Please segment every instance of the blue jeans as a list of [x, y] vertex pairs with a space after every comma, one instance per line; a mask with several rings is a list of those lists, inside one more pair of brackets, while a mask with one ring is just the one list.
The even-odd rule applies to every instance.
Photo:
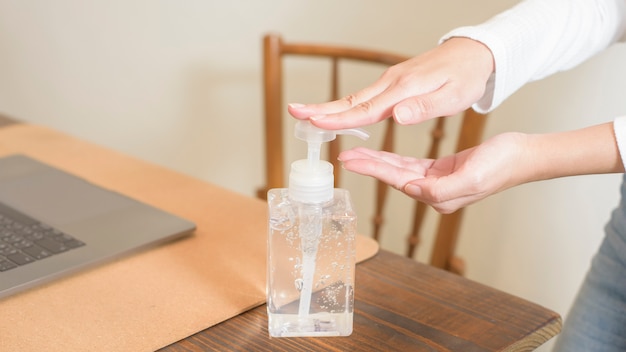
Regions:
[[605, 229], [605, 237], [598, 252], [594, 257], [589, 271], [566, 319], [561, 333], [555, 346], [555, 351], [562, 352], [626, 352], [626, 174], [621, 187], [621, 203], [613, 212], [610, 220]]

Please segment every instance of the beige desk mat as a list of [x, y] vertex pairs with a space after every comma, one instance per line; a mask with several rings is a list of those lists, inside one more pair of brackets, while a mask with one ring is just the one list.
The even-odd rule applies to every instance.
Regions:
[[[0, 155], [22, 153], [51, 164], [103, 186], [128, 195], [194, 221], [199, 228], [191, 237], [143, 251], [81, 272], [41, 287], [0, 300], [0, 351], [152, 351], [186, 337], [263, 303], [265, 299], [266, 227], [266, 205], [262, 201], [234, 193], [207, 183], [35, 125], [20, 124], [0, 128]], [[371, 239], [359, 236], [357, 243], [357, 260], [361, 261], [375, 255], [379, 246]]]

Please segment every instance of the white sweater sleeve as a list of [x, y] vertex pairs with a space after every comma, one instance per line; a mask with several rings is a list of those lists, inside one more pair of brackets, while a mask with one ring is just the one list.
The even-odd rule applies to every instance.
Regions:
[[482, 42], [491, 50], [494, 57], [495, 71], [489, 81], [485, 95], [473, 106], [476, 110], [484, 113], [492, 110], [526, 83], [575, 66], [617, 41], [626, 39], [626, 0], [527, 0], [479, 25], [458, 28], [443, 36], [442, 41], [452, 37], [467, 37]]

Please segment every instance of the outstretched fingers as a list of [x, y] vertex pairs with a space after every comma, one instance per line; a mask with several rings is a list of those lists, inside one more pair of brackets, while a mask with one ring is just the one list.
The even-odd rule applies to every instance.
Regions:
[[376, 178], [401, 191], [408, 182], [425, 177], [426, 172], [432, 162], [431, 160], [424, 160], [400, 156], [396, 154], [380, 151], [376, 151], [362, 147], [342, 152], [339, 157], [345, 169], [354, 172], [364, 175]]
[[[298, 119], [310, 119], [316, 121], [328, 118], [327, 121], [320, 124], [316, 123], [319, 127], [330, 129], [350, 128], [375, 123], [391, 115], [388, 108], [387, 115], [381, 118], [380, 116], [385, 114], [385, 112], [375, 112], [371, 103], [371, 99], [377, 96], [386, 89], [388, 85], [380, 79], [374, 84], [355, 93], [334, 101], [318, 104], [303, 104], [293, 103], [288, 105], [288, 110], [291, 115]], [[352, 120], [357, 120], [359, 122], [343, 121], [347, 111], [348, 118], [353, 114]]]

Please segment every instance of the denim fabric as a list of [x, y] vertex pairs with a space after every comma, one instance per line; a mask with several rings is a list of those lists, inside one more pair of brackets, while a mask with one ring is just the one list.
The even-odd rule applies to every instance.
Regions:
[[589, 270], [570, 312], [566, 318], [562, 331], [555, 346], [555, 351], [562, 352], [626, 352], [626, 174], [621, 187], [621, 202], [617, 209], [613, 211], [611, 219], [605, 228], [605, 237], [598, 252], [594, 257]]

